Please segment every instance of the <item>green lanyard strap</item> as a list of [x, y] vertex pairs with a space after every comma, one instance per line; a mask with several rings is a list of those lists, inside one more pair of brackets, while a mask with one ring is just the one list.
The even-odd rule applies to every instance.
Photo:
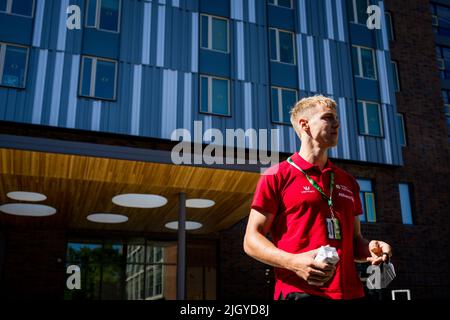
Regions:
[[310, 183], [324, 198], [327, 202], [330, 209], [331, 209], [333, 205], [332, 200], [332, 196], [334, 185], [334, 172], [330, 172], [330, 197], [327, 196], [322, 189], [307, 173], [294, 163], [290, 157], [287, 160], [290, 165], [291, 165], [303, 173], [303, 174]]

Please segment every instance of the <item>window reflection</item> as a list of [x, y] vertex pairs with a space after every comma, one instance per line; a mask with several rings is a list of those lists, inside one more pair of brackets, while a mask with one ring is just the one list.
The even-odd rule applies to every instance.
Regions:
[[[80, 267], [81, 285], [81, 290], [69, 290], [66, 286], [64, 298], [68, 300], [176, 300], [177, 254], [177, 247], [176, 242], [157, 242], [138, 238], [121, 241], [107, 241], [79, 240], [69, 242], [67, 246], [66, 268], [71, 265], [76, 265]], [[187, 296], [193, 299], [216, 299], [216, 268], [215, 243], [211, 244], [189, 244], [187, 250], [187, 271], [186, 275], [187, 287]]]
[[[4, 44], [0, 46], [3, 47], [5, 51], [5, 55], [3, 63], [3, 73], [1, 80], [1, 84], [5, 86], [16, 87], [25, 87], [25, 79], [26, 67], [27, 61], [28, 49], [24, 47], [19, 47], [11, 45], [4, 45]], [[0, 66], [2, 63], [2, 61], [0, 61]]]
[[0, 11], [2, 12], [6, 12], [7, 6], [7, 0], [0, 0]]
[[31, 17], [33, 13], [33, 0], [16, 0], [12, 2], [11, 11], [12, 13]]
[[155, 244], [144, 240], [123, 242], [69, 242], [67, 247], [66, 268], [70, 265], [78, 265], [81, 270], [81, 290], [70, 290], [66, 288], [65, 299], [74, 300], [116, 300], [125, 299], [129, 300], [156, 299], [176, 299], [176, 245], [171, 243], [159, 243]]

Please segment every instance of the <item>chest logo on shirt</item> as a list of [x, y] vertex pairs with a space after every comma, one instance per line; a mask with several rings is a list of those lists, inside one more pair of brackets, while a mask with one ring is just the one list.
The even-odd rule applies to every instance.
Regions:
[[303, 190], [301, 192], [302, 194], [309, 193], [314, 193], [314, 191], [313, 189], [312, 191], [310, 186], [303, 186]]
[[337, 184], [336, 187], [339, 190], [345, 192], [347, 192], [353, 195], [353, 193], [347, 186], [343, 185], [341, 185]]
[[336, 185], [336, 189], [339, 189], [338, 196], [351, 200], [353, 203], [354, 201], [353, 193], [347, 186], [343, 185]]

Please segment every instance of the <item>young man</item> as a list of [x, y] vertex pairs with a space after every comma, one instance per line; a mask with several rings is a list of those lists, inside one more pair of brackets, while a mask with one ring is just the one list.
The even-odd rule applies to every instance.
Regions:
[[[378, 264], [388, 260], [391, 255], [391, 246], [384, 242], [376, 240], [368, 241], [362, 237], [358, 215], [363, 212], [359, 195], [359, 187], [353, 176], [332, 164], [327, 155], [328, 149], [337, 145], [339, 125], [335, 101], [323, 96], [315, 96], [299, 100], [291, 111], [291, 122], [301, 141], [300, 151], [281, 163], [269, 169], [261, 176], [255, 192], [244, 240], [244, 249], [247, 254], [256, 259], [275, 268], [275, 299], [298, 299], [304, 297], [319, 297], [331, 299], [356, 299], [364, 296], [364, 290], [356, 270], [354, 261]], [[340, 261], [335, 265], [314, 261], [320, 247], [327, 245], [336, 248]], [[270, 230], [272, 241], [265, 237]]]

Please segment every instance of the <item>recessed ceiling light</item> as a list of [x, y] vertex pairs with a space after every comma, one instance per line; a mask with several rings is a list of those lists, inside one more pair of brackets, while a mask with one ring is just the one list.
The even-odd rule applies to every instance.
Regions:
[[123, 215], [116, 214], [102, 213], [97, 213], [87, 216], [87, 220], [98, 223], [107, 223], [111, 224], [122, 223], [128, 221], [128, 217]]
[[213, 200], [205, 199], [190, 199], [186, 200], [186, 207], [191, 208], [207, 208], [211, 207], [215, 205], [215, 203]]
[[[203, 225], [201, 223], [192, 221], [186, 221], [186, 230], [195, 230], [201, 228]], [[173, 221], [165, 224], [165, 227], [169, 229], [178, 230], [178, 221]]]
[[0, 206], [0, 211], [8, 214], [20, 216], [41, 217], [50, 216], [56, 213], [57, 210], [54, 208], [49, 206], [36, 204], [14, 203], [9, 203]]
[[125, 207], [140, 208], [156, 208], [164, 206], [167, 202], [166, 198], [158, 195], [146, 194], [124, 194], [116, 196], [112, 199], [114, 204]]
[[24, 201], [37, 202], [46, 200], [48, 198], [43, 194], [31, 192], [17, 191], [13, 191], [15, 192], [10, 192], [6, 195], [11, 199], [19, 201]]

